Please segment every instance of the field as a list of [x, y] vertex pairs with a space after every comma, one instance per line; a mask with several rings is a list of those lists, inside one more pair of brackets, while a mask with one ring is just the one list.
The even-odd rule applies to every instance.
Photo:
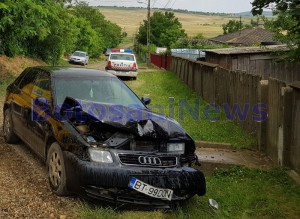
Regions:
[[[182, 24], [186, 32], [190, 36], [194, 36], [199, 33], [203, 33], [206, 38], [209, 38], [217, 36], [223, 33], [222, 24], [226, 23], [232, 19], [239, 19], [238, 17], [212, 16], [200, 15], [185, 13], [175, 13], [175, 15], [179, 20]], [[105, 7], [99, 9], [102, 14], [109, 20], [115, 23], [122, 27], [124, 31], [128, 32], [128, 37], [132, 38], [134, 34], [136, 34], [141, 23], [146, 19], [147, 13], [146, 9], [135, 9], [113, 8], [109, 8]], [[243, 18], [242, 22], [249, 23], [250, 21], [250, 17], [246, 17], [248, 18]], [[153, 12], [156, 10], [152, 10], [152, 14]]]

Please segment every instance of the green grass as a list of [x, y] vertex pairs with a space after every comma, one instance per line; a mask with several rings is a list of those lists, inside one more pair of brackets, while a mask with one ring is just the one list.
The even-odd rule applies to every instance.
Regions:
[[[194, 103], [195, 99], [201, 99], [196, 93], [191, 91], [188, 86], [181, 82], [175, 74], [163, 71], [150, 72], [152, 73], [144, 72], [139, 73], [137, 81], [128, 81], [127, 83], [137, 95], [141, 97], [144, 96], [150, 97], [152, 101], [152, 106], [159, 104], [164, 108], [163, 114], [169, 115], [169, 97], [175, 97], [175, 118], [195, 140], [200, 140], [204, 141], [228, 143], [232, 144], [235, 148], [253, 148], [256, 144], [255, 139], [232, 122], [226, 119], [224, 113], [221, 113], [222, 120], [216, 122], [212, 122], [205, 119], [204, 108], [208, 105], [204, 100], [200, 100], [200, 112], [199, 119], [195, 120], [185, 109], [183, 119], [179, 119], [179, 108], [178, 104], [180, 99], [185, 99], [194, 110]], [[160, 110], [154, 108], [153, 110], [157, 112]]]
[[127, 49], [132, 48], [133, 46], [133, 36], [128, 36], [124, 38], [123, 39], [119, 46], [118, 47], [118, 48]]
[[[117, 212], [111, 209], [95, 207], [89, 204], [83, 204], [78, 213], [79, 218], [91, 219], [110, 218], [115, 219], [120, 218], [129, 219], [156, 218], [160, 219], [187, 218], [300, 218], [300, 186], [291, 181], [291, 180], [284, 170], [277, 169], [266, 171], [241, 167], [234, 167], [230, 169], [215, 171], [211, 176], [207, 176], [207, 194], [203, 197], [195, 197], [190, 200], [179, 208], [170, 212], [156, 211], [149, 211], [145, 212], [139, 211], [125, 211]], [[208, 199], [215, 199], [219, 205], [219, 210], [214, 210], [208, 204]]]

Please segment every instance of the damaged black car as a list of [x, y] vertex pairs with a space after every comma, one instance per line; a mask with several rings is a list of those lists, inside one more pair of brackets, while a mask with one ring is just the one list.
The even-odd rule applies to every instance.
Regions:
[[4, 117], [3, 130], [5, 141], [9, 143], [15, 143], [20, 139], [24, 142], [39, 156], [47, 163], [50, 185], [53, 192], [60, 196], [75, 193], [85, 197], [107, 202], [142, 205], [154, 207], [168, 207], [197, 195], [201, 196], [205, 194], [206, 190], [205, 178], [202, 172], [190, 167], [198, 161], [195, 151], [195, 142], [175, 120], [150, 111], [146, 106], [150, 103], [150, 99], [145, 97], [140, 99], [121, 81], [117, 77], [98, 70], [75, 68], [51, 67], [34, 67], [27, 69], [8, 87], [4, 107]]

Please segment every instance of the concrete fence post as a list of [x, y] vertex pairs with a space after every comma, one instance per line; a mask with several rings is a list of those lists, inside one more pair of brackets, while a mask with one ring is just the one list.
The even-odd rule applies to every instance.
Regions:
[[[266, 148], [268, 143], [268, 138], [267, 133], [268, 135], [267, 126], [268, 122], [267, 121], [263, 121], [258, 124], [257, 131], [258, 147], [259, 151], [266, 152]], [[268, 99], [269, 81], [267, 80], [262, 80], [259, 82], [258, 89], [258, 103], [265, 104], [267, 107], [268, 105]]]

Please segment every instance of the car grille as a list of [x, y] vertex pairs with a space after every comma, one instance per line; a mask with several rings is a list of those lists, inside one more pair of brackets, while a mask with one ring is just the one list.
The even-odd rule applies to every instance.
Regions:
[[143, 155], [125, 154], [118, 154], [119, 159], [122, 164], [127, 165], [143, 166], [160, 167], [169, 167], [176, 166], [177, 164], [177, 157], [173, 156], [148, 156], [149, 157], [155, 157], [160, 159], [161, 163], [161, 165], [149, 164], [141, 164], [139, 161], [139, 157], [141, 156], [148, 157], [146, 156], [148, 155]]

